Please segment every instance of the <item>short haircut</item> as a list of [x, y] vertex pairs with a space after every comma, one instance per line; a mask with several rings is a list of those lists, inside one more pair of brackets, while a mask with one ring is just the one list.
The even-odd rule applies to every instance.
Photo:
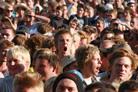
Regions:
[[138, 29], [135, 29], [135, 28], [131, 30], [132, 33], [136, 35], [136, 39], [138, 42]]
[[137, 68], [138, 64], [138, 58], [136, 54], [134, 52], [126, 50], [126, 49], [121, 48], [115, 51], [109, 56], [108, 60], [110, 65], [112, 66], [114, 63], [116, 58], [121, 57], [126, 57], [130, 58], [131, 62], [131, 69], [134, 70]]
[[92, 26], [88, 26], [84, 28], [83, 31], [84, 31], [88, 34], [90, 35], [94, 33], [95, 34], [95, 38], [99, 37], [98, 36], [98, 33], [96, 29]]
[[60, 10], [63, 11], [63, 6], [58, 6], [57, 5], [56, 10]]
[[52, 32], [52, 28], [49, 24], [43, 23], [42, 23], [37, 27], [37, 31], [42, 34], [49, 33], [47, 32]]
[[27, 70], [29, 70], [30, 65], [31, 61], [29, 51], [25, 48], [22, 46], [16, 46], [12, 47], [7, 53], [6, 56], [7, 58], [12, 57], [21, 56], [24, 61], [27, 62], [28, 62]]
[[36, 61], [37, 56], [41, 54], [52, 54], [51, 50], [47, 48], [38, 48], [40, 49], [36, 50], [33, 56], [33, 61]]
[[98, 47], [95, 46], [90, 44], [86, 44], [82, 45], [76, 50], [75, 55], [76, 60], [78, 64], [79, 69], [82, 69], [84, 64], [90, 61], [96, 53], [99, 53], [99, 51]]
[[138, 81], [134, 80], [129, 80], [131, 81], [126, 81], [121, 84], [119, 88], [119, 92], [125, 92], [125, 90], [127, 90], [132, 91], [130, 90], [134, 91], [137, 90], [138, 92]]
[[54, 54], [41, 54], [37, 56], [37, 59], [43, 59], [48, 60], [49, 65], [53, 67], [57, 66], [55, 67], [57, 67], [56, 74], [58, 74], [62, 73], [63, 68], [62, 67], [61, 61], [58, 56], [57, 56]]
[[4, 47], [8, 48], [6, 47], [13, 47], [14, 45], [14, 43], [4, 39], [2, 40], [0, 40], [0, 48]]
[[35, 35], [31, 37], [32, 38], [27, 39], [25, 43], [27, 47], [33, 51], [34, 52], [39, 48], [43, 41], [44, 39], [45, 41], [46, 37], [41, 35]]
[[57, 32], [56, 33], [54, 37], [54, 41], [55, 45], [58, 45], [58, 37], [63, 34], [69, 34], [71, 38], [73, 44], [73, 37], [69, 30], [63, 29], [62, 29]]
[[77, 9], [79, 8], [83, 8], [85, 10], [86, 7], [85, 4], [78, 4]]
[[26, 40], [25, 36], [21, 34], [16, 35], [13, 39], [12, 42], [14, 42], [15, 45], [24, 46], [25, 46], [25, 42]]
[[96, 92], [117, 92], [115, 91], [110, 88], [103, 88], [101, 89], [100, 89]]
[[82, 39], [87, 39], [87, 44], [91, 43], [90, 42], [90, 38], [86, 32], [84, 31], [80, 31], [78, 32], [82, 41]]
[[138, 16], [132, 16], [131, 19], [135, 18], [137, 22], [138, 20]]
[[35, 72], [23, 72], [18, 74], [17, 74], [14, 79], [13, 86], [14, 90], [15, 90], [17, 86], [23, 86], [25, 88], [32, 88], [37, 92], [44, 92], [44, 84], [41, 78], [40, 74], [39, 74]]
[[128, 11], [130, 14], [131, 15], [132, 15], [133, 17], [134, 13], [132, 9], [129, 8], [131, 7], [126, 7], [124, 11]]
[[49, 37], [45, 39], [42, 43], [40, 47], [43, 48], [49, 48], [50, 49], [55, 46], [54, 41], [54, 37]]
[[114, 14], [117, 18], [118, 11], [115, 9], [111, 10], [109, 10], [108, 13], [113, 13], [113, 16]]
[[114, 35], [114, 33], [111, 28], [104, 28], [102, 32], [101, 33], [100, 39], [101, 38], [102, 40], [105, 34], [109, 34], [110, 33]]

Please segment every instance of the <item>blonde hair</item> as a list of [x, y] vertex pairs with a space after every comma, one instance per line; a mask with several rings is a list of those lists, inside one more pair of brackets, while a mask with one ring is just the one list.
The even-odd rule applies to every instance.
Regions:
[[29, 72], [23, 72], [16, 75], [14, 80], [13, 85], [14, 91], [17, 85], [18, 86], [23, 86], [25, 88], [33, 88], [37, 91], [35, 92], [44, 92], [44, 84], [41, 78], [41, 75], [39, 73], [31, 72], [27, 71]]
[[17, 46], [17, 45], [13, 47], [7, 52], [6, 56], [7, 58], [12, 57], [21, 56], [24, 61], [27, 62], [28, 62], [27, 69], [28, 70], [29, 70], [30, 64], [31, 63], [29, 51], [25, 48], [22, 46]]
[[86, 44], [82, 45], [76, 50], [75, 55], [76, 60], [78, 64], [79, 69], [82, 69], [84, 64], [88, 62], [89, 62], [89, 60], [93, 58], [93, 56], [97, 53], [99, 53], [99, 51], [98, 47], [95, 46], [90, 44]]

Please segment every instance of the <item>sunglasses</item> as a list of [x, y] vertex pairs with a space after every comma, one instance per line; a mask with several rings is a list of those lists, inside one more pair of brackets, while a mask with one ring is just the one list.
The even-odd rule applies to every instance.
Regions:
[[8, 12], [13, 12], [13, 10], [5, 10]]
[[29, 15], [25, 15], [25, 17], [33, 18], [32, 17], [34, 16]]

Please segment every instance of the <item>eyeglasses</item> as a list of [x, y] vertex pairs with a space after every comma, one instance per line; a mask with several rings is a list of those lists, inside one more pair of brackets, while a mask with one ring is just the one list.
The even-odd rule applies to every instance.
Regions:
[[30, 15], [25, 15], [25, 17], [29, 17], [30, 18], [35, 17]]
[[8, 12], [13, 12], [13, 10], [5, 10]]

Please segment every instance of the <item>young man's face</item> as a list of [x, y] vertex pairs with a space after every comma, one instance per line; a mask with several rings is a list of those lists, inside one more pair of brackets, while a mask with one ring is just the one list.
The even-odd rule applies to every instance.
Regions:
[[137, 18], [132, 18], [131, 21], [131, 26], [135, 28], [137, 28], [138, 27], [138, 23], [136, 19]]
[[130, 11], [125, 11], [124, 16], [126, 18], [131, 18], [131, 16], [129, 12]]
[[0, 57], [0, 62], [6, 62], [7, 60], [6, 55], [7, 51], [12, 47], [8, 47], [2, 46], [0, 49], [0, 55], [1, 59]]
[[111, 79], [121, 79], [122, 81], [126, 81], [130, 79], [131, 78], [132, 72], [131, 65], [132, 65], [131, 61], [129, 57], [119, 57], [115, 59], [113, 65], [111, 65]]
[[71, 52], [72, 45], [73, 43], [71, 38], [72, 38], [70, 34], [66, 33], [64, 34], [62, 34], [58, 36], [58, 43], [56, 47], [58, 51], [58, 54], [64, 56], [69, 55]]
[[84, 9], [80, 7], [77, 9], [77, 15], [78, 17], [82, 17], [84, 13]]
[[60, 18], [61, 16], [62, 18], [62, 14], [63, 14], [61, 10], [56, 10], [56, 16]]
[[100, 20], [97, 20], [95, 23], [96, 28], [99, 30], [103, 29], [102, 30], [105, 28], [104, 27], [104, 22]]
[[116, 18], [116, 17], [113, 13], [109, 13], [108, 18], [110, 22], [111, 20]]
[[65, 79], [60, 80], [56, 88], [56, 91], [54, 92], [78, 92], [78, 90], [77, 86], [73, 80], [65, 78]]
[[14, 92], [37, 92], [35, 88], [28, 88], [21, 85], [16, 85], [14, 88]]
[[27, 67], [29, 64], [27, 61], [23, 60], [24, 59], [20, 56], [17, 56], [13, 57], [7, 57], [7, 66], [10, 74], [14, 76], [18, 73], [25, 71], [27, 71]]
[[99, 73], [99, 69], [100, 69], [102, 63], [101, 58], [99, 53], [98, 52], [96, 53], [95, 54], [91, 60], [87, 63], [87, 65], [89, 68], [89, 70], [88, 71], [94, 76], [98, 74]]
[[53, 71], [53, 67], [49, 65], [51, 64], [48, 63], [48, 60], [44, 59], [41, 59], [37, 58], [36, 61], [35, 67], [35, 71], [39, 73], [42, 77], [42, 81], [43, 79], [45, 81], [49, 79], [54, 72]]
[[97, 33], [92, 33], [90, 36], [90, 42], [94, 40], [96, 40], [96, 36], [95, 38], [96, 34]]
[[9, 41], [12, 41], [15, 36], [12, 30], [13, 29], [2, 29], [1, 31], [1, 35], [2, 39], [5, 39]]
[[129, 9], [132, 9], [135, 13], [136, 9], [136, 5], [134, 3], [132, 4], [127, 5], [131, 8]]
[[28, 22], [33, 22], [35, 20], [34, 16], [36, 15], [32, 12], [26, 12], [25, 17], [25, 21]]

